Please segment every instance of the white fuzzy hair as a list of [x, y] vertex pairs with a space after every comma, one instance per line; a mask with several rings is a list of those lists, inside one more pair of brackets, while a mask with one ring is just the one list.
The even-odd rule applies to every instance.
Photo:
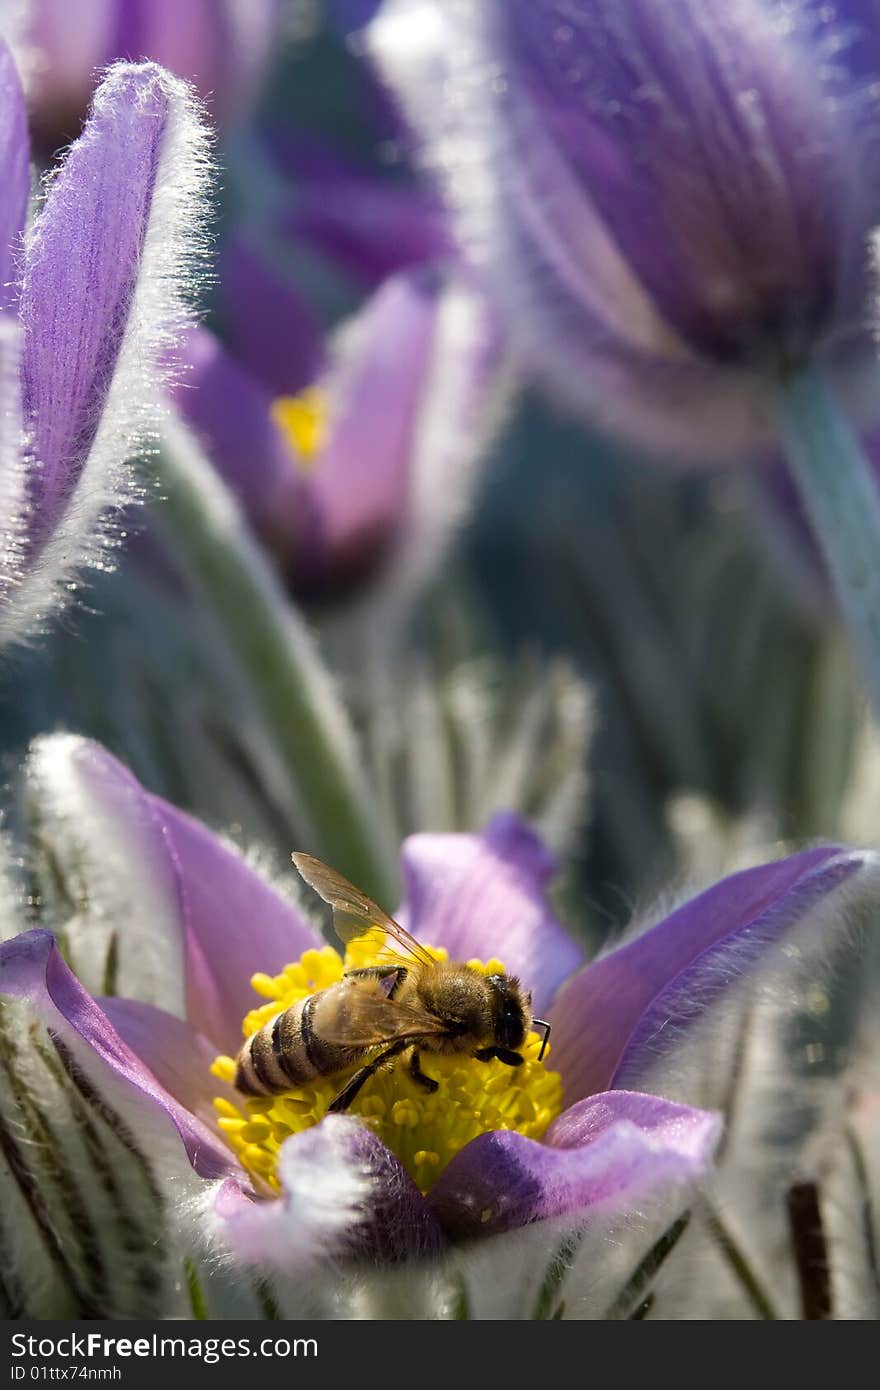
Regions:
[[[19, 570], [11, 597], [0, 612], [0, 646], [20, 642], [43, 630], [49, 616], [67, 608], [80, 588], [82, 571], [113, 569], [115, 553], [126, 537], [119, 524], [123, 511], [143, 495], [131, 461], [153, 446], [162, 412], [162, 388], [168, 377], [169, 354], [192, 317], [196, 297], [205, 277], [206, 211], [212, 175], [209, 135], [190, 85], [156, 68], [169, 109], [135, 291], [111, 385], [92, 446], [77, 485], [56, 528], [33, 562]], [[116, 64], [108, 70], [93, 102], [93, 113], [99, 113], [131, 70], [128, 64]], [[16, 517], [19, 536], [26, 536], [29, 518], [23, 506]], [[42, 466], [24, 445], [29, 470]], [[27, 241], [40, 236], [39, 213]], [[46, 197], [60, 170], [45, 181]], [[90, 139], [88, 124], [81, 139]]]
[[[78, 760], [92, 747], [89, 740], [75, 734], [48, 734], [33, 740], [26, 765], [25, 786], [28, 813], [35, 825], [38, 840], [50, 848], [58, 871], [66, 877], [73, 910], [53, 924], [64, 936], [77, 975], [92, 993], [102, 993], [105, 964], [112, 937], [116, 936], [118, 992], [184, 1017], [183, 929], [178, 885], [170, 856], [162, 874], [157, 873], [158, 823], [152, 824], [137, 805], [137, 792], [122, 788], [112, 797], [100, 797]], [[128, 801], [130, 794], [133, 814], [126, 814], [119, 800]]]

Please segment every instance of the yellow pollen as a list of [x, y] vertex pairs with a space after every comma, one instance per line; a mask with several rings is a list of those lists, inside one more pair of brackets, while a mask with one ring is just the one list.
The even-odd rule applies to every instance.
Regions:
[[[427, 1192], [455, 1154], [478, 1135], [501, 1129], [514, 1130], [537, 1141], [562, 1109], [562, 1079], [538, 1060], [542, 1039], [531, 1031], [521, 1050], [525, 1063], [513, 1069], [495, 1060], [485, 1063], [464, 1054], [443, 1056], [423, 1050], [420, 1055], [422, 1072], [440, 1083], [437, 1092], [430, 1093], [410, 1076], [407, 1052], [382, 1067], [365, 1085], [350, 1108], [400, 1159], [422, 1192]], [[371, 1051], [359, 1062], [331, 1077], [320, 1077], [283, 1095], [251, 1098], [242, 1095], [237, 1106], [224, 1097], [215, 1099], [218, 1128], [239, 1159], [262, 1187], [278, 1192], [277, 1162], [280, 1146], [288, 1137], [318, 1124], [349, 1077], [376, 1053]], [[346, 971], [376, 964], [382, 946], [371, 936], [350, 943], [344, 959], [331, 947], [307, 951], [298, 962], [288, 965], [275, 977], [256, 973], [251, 983], [263, 1001], [243, 1018], [242, 1030], [245, 1039], [304, 997], [338, 982]], [[229, 1085], [235, 1081], [235, 1059], [221, 1055], [212, 1063], [211, 1072]], [[495, 959], [485, 963], [474, 960], [467, 963], [484, 974], [505, 973], [502, 963]], [[446, 951], [428, 948], [437, 959], [446, 959]]]
[[275, 423], [281, 430], [291, 448], [296, 464], [302, 471], [310, 472], [318, 454], [326, 442], [327, 434], [327, 401], [324, 393], [320, 388], [310, 387], [297, 396], [283, 396], [276, 399], [271, 406], [271, 414]]

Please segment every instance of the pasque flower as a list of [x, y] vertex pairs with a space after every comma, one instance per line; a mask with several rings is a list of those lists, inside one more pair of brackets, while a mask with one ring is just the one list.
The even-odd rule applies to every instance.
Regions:
[[880, 496], [851, 424], [877, 414], [876, 350], [870, 336], [869, 234], [880, 216], [876, 134], [880, 20], [875, 6], [852, 0], [841, 7], [787, 4], [780, 0], [514, 0], [475, 6], [429, 0], [390, 0], [372, 25], [373, 47], [444, 178], [465, 239], [481, 261], [536, 367], [571, 405], [654, 451], [719, 461], [762, 452], [780, 439], [878, 706], [880, 700]]
[[195, 85], [208, 102], [214, 122], [228, 122], [245, 107], [269, 61], [282, 16], [282, 0], [255, 0], [243, 6], [230, 0], [191, 0], [184, 6], [172, 0], [84, 0], [72, 7], [56, 0], [29, 0], [21, 36], [31, 70], [30, 95], [37, 135], [47, 147], [76, 135], [101, 69], [116, 60], [152, 60]]
[[493, 0], [481, 6], [435, 0], [390, 0], [373, 26], [373, 47], [441, 172], [470, 247], [483, 263], [536, 365], [575, 409], [599, 417], [647, 446], [706, 457], [735, 456], [772, 431], [763, 383], [782, 364], [815, 355], [844, 375], [872, 355], [866, 337], [866, 238], [880, 211], [869, 86], [879, 53], [876, 13], [866, 4], [851, 5], [843, 23], [828, 7], [778, 5], [774, 0], [670, 0]]
[[[828, 846], [732, 875], [590, 965], [556, 919], [545, 896], [555, 863], [522, 820], [500, 814], [481, 835], [417, 835], [404, 844], [402, 923], [422, 940], [460, 960], [476, 957], [497, 971], [496, 952], [533, 992], [534, 1009], [553, 1025], [548, 1063], [540, 1064], [530, 1041], [523, 1069], [426, 1056], [424, 1068], [442, 1073], [441, 1091], [427, 1096], [404, 1071], [389, 1070], [361, 1093], [348, 1115], [325, 1115], [333, 1089], [318, 1085], [277, 1099], [248, 1100], [223, 1081], [243, 1037], [286, 1001], [337, 978], [341, 964], [297, 908], [209, 830], [145, 790], [101, 747], [74, 736], [52, 736], [37, 743], [29, 771], [44, 834], [77, 877], [92, 908], [66, 923], [64, 937], [77, 979], [48, 931], [29, 931], [0, 946], [0, 990], [31, 1001], [100, 1090], [102, 1076], [123, 1084], [145, 1115], [164, 1117], [176, 1131], [205, 1187], [203, 1228], [246, 1263], [295, 1273], [322, 1257], [364, 1256], [383, 1261], [441, 1252], [457, 1240], [511, 1230], [546, 1219], [579, 1226], [595, 1211], [643, 1203], [659, 1188], [701, 1179], [720, 1131], [718, 1116], [633, 1089], [644, 1066], [656, 1067], [732, 983], [799, 925], [873, 874], [873, 857]], [[113, 961], [116, 996], [95, 998], [107, 976], [108, 951]], [[254, 1013], [255, 992], [272, 1001]]]
[[[237, 358], [204, 329], [192, 332], [185, 351], [188, 368], [174, 391], [178, 409], [203, 442], [208, 455], [237, 496], [253, 526], [275, 552], [294, 587], [327, 592], [394, 555], [398, 591], [432, 568], [453, 523], [463, 511], [473, 490], [482, 449], [501, 396], [503, 356], [500, 334], [484, 298], [451, 269], [426, 266], [390, 277], [329, 343], [289, 363], [286, 388], [277, 361], [264, 365], [265, 347]], [[244, 281], [261, 280], [260, 267], [241, 262]]]
[[28, 139], [21, 90], [9, 50], [0, 47], [0, 165], [4, 194], [0, 234], [0, 277], [4, 323], [0, 333], [3, 469], [0, 562], [0, 642], [26, 637], [72, 596], [81, 567], [109, 565], [114, 541], [113, 516], [138, 493], [126, 461], [147, 441], [161, 392], [155, 365], [186, 321], [188, 290], [201, 253], [200, 216], [206, 165], [205, 134], [187, 86], [154, 64], [118, 65], [109, 71], [97, 93], [86, 127], [47, 186], [45, 199], [30, 230], [25, 227], [29, 187]]

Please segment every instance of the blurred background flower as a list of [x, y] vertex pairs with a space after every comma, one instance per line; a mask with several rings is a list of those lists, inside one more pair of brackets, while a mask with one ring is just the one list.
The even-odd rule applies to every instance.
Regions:
[[56, 0], [30, 0], [17, 36], [28, 61], [30, 101], [36, 139], [46, 151], [77, 136], [100, 72], [115, 60], [139, 61], [146, 56], [194, 85], [205, 100], [213, 123], [223, 126], [242, 116], [257, 93], [283, 30], [285, 0], [257, 0], [244, 6], [231, 0], [195, 0], [182, 6], [170, 0], [84, 0], [73, 8]]
[[[314, 351], [326, 363], [317, 377], [292, 371], [279, 394], [280, 363], [275, 359], [269, 380], [259, 361], [235, 360], [203, 329], [191, 334], [175, 399], [181, 413], [201, 439], [208, 454], [239, 499], [249, 520], [275, 555], [293, 589], [310, 597], [364, 584], [366, 574], [386, 566], [395, 551], [394, 573], [385, 583], [403, 612], [438, 564], [455, 522], [465, 514], [475, 490], [490, 428], [499, 411], [502, 386], [502, 346], [487, 303], [450, 269], [433, 265], [388, 279], [326, 347]], [[270, 337], [277, 333], [278, 303], [266, 310]], [[255, 336], [257, 306], [251, 301], [250, 336]]]
[[765, 448], [775, 434], [766, 394], [779, 365], [815, 356], [827, 363], [843, 391], [857, 394], [867, 371], [868, 407], [876, 410], [875, 356], [867, 330], [866, 242], [879, 213], [873, 133], [877, 17], [868, 5], [843, 18], [831, 7], [790, 7], [763, 0], [658, 7], [642, 0], [582, 0], [574, 5], [545, 0], [490, 4], [397, 0], [382, 6], [369, 41], [426, 146], [426, 157], [444, 183], [466, 247], [486, 272], [533, 365], [577, 411], [604, 423], [653, 451], [713, 460]]

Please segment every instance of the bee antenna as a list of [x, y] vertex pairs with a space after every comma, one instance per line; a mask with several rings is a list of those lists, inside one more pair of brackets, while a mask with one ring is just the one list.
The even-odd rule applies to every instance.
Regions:
[[538, 1061], [542, 1061], [545, 1053], [551, 1030], [551, 1025], [542, 1019], [532, 1018], [532, 1025], [544, 1029], [544, 1034]]

